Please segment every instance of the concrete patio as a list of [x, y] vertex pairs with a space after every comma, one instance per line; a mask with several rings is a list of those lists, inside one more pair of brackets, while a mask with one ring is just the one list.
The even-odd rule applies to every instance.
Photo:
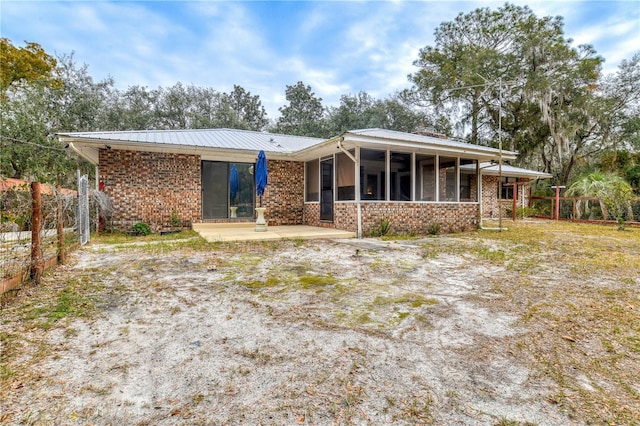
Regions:
[[252, 222], [244, 222], [242, 223], [193, 223], [193, 230], [199, 233], [202, 237], [211, 242], [220, 241], [248, 241], [298, 239], [323, 239], [346, 238], [356, 238], [356, 233], [329, 228], [300, 225], [288, 226], [268, 226], [266, 232], [256, 232], [256, 225]]

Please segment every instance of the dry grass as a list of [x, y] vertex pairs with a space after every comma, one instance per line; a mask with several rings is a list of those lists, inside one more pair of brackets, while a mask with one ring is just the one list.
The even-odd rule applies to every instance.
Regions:
[[527, 334], [514, 341], [512, 349], [530, 362], [538, 373], [550, 378], [560, 386], [552, 401], [564, 408], [577, 419], [588, 423], [629, 424], [640, 424], [640, 386], [638, 380], [640, 363], [640, 230], [619, 231], [613, 226], [605, 226], [546, 221], [529, 223], [508, 223], [508, 232], [483, 232], [462, 237], [469, 243], [499, 244], [504, 250], [504, 265], [518, 270], [518, 277], [509, 274], [495, 279], [494, 288], [509, 297], [498, 300], [500, 307], [517, 313], [528, 330]]
[[[263, 370], [289, 364], [290, 376], [277, 387], [278, 406], [269, 406], [272, 413], [294, 413], [289, 422], [350, 424], [370, 421], [371, 405], [394, 424], [438, 424], [444, 412], [465, 412], [465, 389], [440, 390], [424, 376], [414, 373], [405, 384], [393, 380], [371, 381], [371, 375], [384, 374], [374, 369], [398, 359], [387, 353], [384, 363], [377, 359], [378, 345], [365, 343], [369, 335], [393, 345], [428, 335], [435, 320], [452, 317], [451, 295], [434, 294], [431, 282], [446, 288], [441, 279], [474, 277], [473, 267], [489, 271], [487, 282], [475, 281], [478, 290], [458, 297], [488, 312], [491, 319], [505, 313], [517, 318], [518, 333], [478, 341], [471, 347], [450, 352], [451, 362], [469, 362], [470, 368], [481, 368], [499, 356], [529, 368], [529, 381], [551, 381], [555, 388], [546, 400], [578, 424], [640, 424], [640, 386], [637, 378], [640, 367], [640, 229], [620, 232], [613, 227], [540, 221], [509, 223], [507, 232], [483, 231], [415, 240], [387, 238], [409, 246], [406, 253], [341, 247], [341, 263], [314, 258], [331, 246], [320, 242], [208, 243], [190, 233], [149, 239], [123, 236], [105, 236], [93, 241], [107, 246], [93, 250], [124, 259], [114, 266], [77, 269], [67, 265], [45, 276], [43, 287], [28, 287], [2, 300], [0, 381], [3, 391], [0, 403], [14, 408], [11, 415], [0, 414], [0, 423], [17, 421], [16, 411], [24, 408], [11, 401], [30, 388], [46, 392], [48, 379], [40, 369], [42, 361], [62, 356], [76, 339], [75, 321], [98, 323], [116, 306], [125, 305], [138, 311], [165, 299], [164, 312], [155, 307], [151, 313], [174, 324], [183, 316], [210, 315], [209, 306], [198, 303], [201, 297], [228, 297], [230, 304], [224, 321], [232, 323], [246, 304], [252, 311], [243, 314], [263, 315], [275, 323], [336, 333], [355, 332], [363, 347], [345, 344], [341, 354], [332, 360], [304, 358], [305, 348], [283, 352], [271, 344], [232, 346], [227, 370], [220, 374], [215, 393], [194, 387], [170, 412], [170, 418], [198, 423], [200, 414], [221, 401], [249, 419], [252, 408], [236, 402], [244, 383]], [[117, 386], [110, 380], [85, 385], [83, 392], [107, 398]], [[120, 339], [130, 338], [139, 324], [152, 324], [154, 319], [140, 318], [117, 327]], [[537, 424], [504, 416], [485, 417], [479, 424], [506, 425]], [[111, 370], [123, 375], [134, 374], [138, 362], [122, 360]], [[36, 411], [25, 410], [20, 421], [46, 424]], [[301, 257], [269, 262], [271, 255], [288, 251], [301, 253]], [[189, 274], [205, 279], [211, 273], [219, 277], [215, 285], [189, 281]], [[91, 355], [106, 350], [113, 341], [95, 343]], [[91, 422], [90, 406], [72, 414]], [[65, 333], [61, 344], [49, 338], [55, 331]], [[137, 421], [154, 425], [158, 419], [150, 415]], [[444, 276], [442, 262], [449, 262]]]

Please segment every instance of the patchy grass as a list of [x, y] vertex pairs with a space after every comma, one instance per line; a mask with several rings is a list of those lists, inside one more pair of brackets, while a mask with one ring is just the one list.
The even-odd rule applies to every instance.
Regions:
[[91, 292], [98, 290], [101, 286], [94, 281], [92, 281], [90, 276], [86, 276], [65, 277], [65, 280], [58, 286], [48, 288], [48, 292], [41, 294], [45, 298], [38, 300], [31, 300], [27, 303], [22, 312], [22, 318], [27, 326], [45, 329], [49, 329], [57, 322], [69, 318], [76, 318], [80, 317], [89, 318], [97, 311], [96, 306], [96, 298], [92, 296]]
[[171, 241], [194, 238], [200, 236], [197, 232], [190, 230], [183, 230], [177, 233], [161, 235], [160, 233], [151, 234], [144, 236], [129, 235], [129, 234], [122, 232], [117, 232], [96, 234], [92, 234], [91, 239], [92, 243], [115, 245], [134, 243], [160, 241]]
[[319, 275], [305, 274], [297, 278], [301, 288], [306, 289], [314, 289], [318, 290], [323, 288], [327, 286], [333, 285], [337, 283], [337, 279], [330, 275]]
[[44, 337], [47, 332], [55, 328], [63, 328], [65, 337], [72, 338], [77, 330], [68, 326], [71, 320], [80, 319], [91, 321], [95, 319], [100, 311], [98, 306], [106, 295], [103, 293], [105, 288], [101, 280], [102, 274], [90, 271], [84, 274], [72, 275], [64, 273], [62, 268], [57, 268], [54, 272], [45, 274], [41, 286], [37, 287], [30, 284], [23, 285], [10, 299], [4, 300], [1, 312], [3, 330], [0, 334], [0, 387], [7, 390], [39, 377], [35, 367], [40, 361], [52, 355], [53, 351], [52, 345]]
[[266, 279], [262, 280], [257, 279], [257, 280], [248, 281], [241, 283], [246, 287], [253, 290], [256, 290], [275, 287], [281, 284], [281, 279], [276, 275], [269, 275]]
[[430, 298], [425, 297], [421, 295], [413, 293], [405, 293], [400, 295], [394, 296], [376, 296], [373, 302], [373, 306], [382, 307], [392, 305], [401, 304], [408, 305], [413, 308], [418, 308], [424, 305], [434, 305], [439, 303], [436, 299]]
[[[560, 385], [553, 401], [574, 416], [590, 423], [623, 424], [636, 424], [640, 422], [640, 390], [637, 386], [637, 372], [640, 367], [639, 335], [640, 331], [640, 280], [640, 229], [620, 233], [615, 227], [546, 221], [541, 223], [509, 223], [507, 232], [481, 232], [482, 240], [504, 244], [523, 245], [532, 249], [527, 256], [527, 273], [537, 277], [526, 286], [515, 288], [517, 281], [512, 278], [495, 282], [499, 289], [512, 297], [501, 304], [503, 309], [520, 311], [522, 320], [529, 330], [515, 345], [539, 372]], [[507, 252], [505, 262], [519, 262]], [[525, 308], [520, 310], [512, 303], [516, 299]], [[470, 235], [464, 238], [472, 242], [475, 237]]]
[[[430, 373], [420, 369], [415, 382], [400, 373], [413, 366], [400, 355], [385, 352], [387, 346], [433, 345], [431, 329], [448, 318], [459, 318], [454, 328], [436, 329], [438, 341], [465, 327], [465, 316], [475, 311], [486, 311], [489, 319], [506, 314], [515, 319], [517, 332], [506, 337], [466, 336], [475, 343], [468, 353], [445, 345], [438, 352], [448, 363], [467, 359], [477, 375], [489, 361], [504, 357], [509, 366], [528, 369], [528, 383], [551, 383], [554, 391], [543, 399], [579, 424], [640, 424], [640, 391], [636, 374], [640, 369], [640, 228], [620, 233], [615, 227], [544, 221], [506, 222], [507, 232], [481, 231], [432, 237], [413, 244], [411, 238], [392, 236], [386, 250], [347, 249], [329, 258], [323, 253], [335, 247], [329, 242], [304, 242], [298, 239], [278, 242], [210, 243], [189, 232], [164, 236], [132, 237], [124, 235], [95, 237], [93, 243], [106, 246], [98, 249], [130, 260], [111, 266], [77, 268], [65, 273], [65, 267], [45, 276], [42, 287], [28, 287], [3, 306], [0, 335], [0, 385], [14, 393], [29, 387], [46, 390], [37, 366], [60, 355], [46, 337], [54, 334], [74, 343], [81, 329], [74, 320], [94, 324], [125, 296], [128, 308], [137, 313], [149, 308], [149, 313], [172, 324], [187, 319], [194, 325], [220, 310], [225, 336], [208, 342], [201, 336], [188, 341], [210, 346], [198, 350], [196, 357], [209, 357], [213, 346], [231, 361], [211, 394], [192, 387], [168, 414], [177, 413], [190, 421], [205, 419], [210, 400], [229, 407], [252, 424], [252, 408], [267, 407], [266, 393], [247, 407], [235, 402], [250, 386], [252, 377], [279, 366], [291, 373], [279, 386], [282, 397], [277, 406], [269, 406], [269, 413], [279, 416], [295, 413], [286, 423], [367, 423], [367, 411], [376, 406], [387, 422], [405, 424], [438, 424], [440, 410], [464, 413], [466, 401], [457, 395], [473, 395], [476, 388], [450, 389], [443, 395], [419, 375]], [[233, 340], [234, 324], [240, 317], [267, 317], [260, 327], [282, 326], [290, 333], [309, 328], [309, 338], [282, 351], [280, 344], [270, 343], [270, 328], [260, 328], [250, 342]], [[325, 333], [337, 339], [349, 339], [366, 348], [344, 347], [322, 368], [318, 348], [334, 342], [322, 339]], [[141, 325], [150, 329], [155, 321], [144, 317], [116, 327], [117, 342], [135, 337]], [[112, 397], [117, 385], [108, 378], [80, 389], [93, 396]], [[489, 423], [499, 426], [528, 426], [536, 424], [511, 420], [519, 416], [488, 413]], [[118, 376], [132, 375], [139, 363], [120, 359], [114, 368]], [[474, 287], [443, 295], [431, 290], [448, 291], [451, 278]], [[108, 350], [109, 340], [90, 350], [92, 358]], [[12, 420], [27, 422], [41, 415], [35, 410]], [[274, 260], [280, 252], [294, 249], [301, 255]], [[460, 300], [469, 310], [454, 310]], [[174, 371], [188, 370], [189, 360]], [[406, 244], [395, 244], [392, 240], [407, 240]], [[392, 373], [383, 377], [386, 365]], [[0, 403], [10, 402], [2, 395]]]

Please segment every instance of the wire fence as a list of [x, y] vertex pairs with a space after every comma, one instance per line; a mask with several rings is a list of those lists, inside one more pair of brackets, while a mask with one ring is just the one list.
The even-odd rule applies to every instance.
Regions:
[[[558, 219], [593, 222], [615, 222], [616, 219], [597, 198], [587, 197], [559, 197], [557, 209], [558, 211]], [[556, 197], [550, 196], [532, 196], [530, 203], [531, 207], [535, 209], [537, 217], [556, 219]], [[636, 199], [623, 214], [623, 220], [629, 224], [640, 224], [640, 196]]]
[[79, 180], [80, 196], [77, 191], [54, 187], [34, 182], [5, 184], [0, 187], [0, 294], [12, 289], [29, 280], [39, 284], [43, 271], [57, 263], [64, 263], [66, 255], [74, 248], [89, 241], [89, 229], [97, 229], [98, 219], [97, 214], [91, 215], [90, 211], [102, 214], [109, 214], [110, 203], [103, 193], [89, 190], [87, 177], [85, 176]]

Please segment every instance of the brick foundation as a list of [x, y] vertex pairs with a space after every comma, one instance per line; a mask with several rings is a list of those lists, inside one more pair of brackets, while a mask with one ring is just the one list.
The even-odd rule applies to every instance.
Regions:
[[[479, 205], [475, 203], [416, 203], [394, 202], [361, 202], [363, 236], [369, 235], [379, 224], [382, 219], [391, 219], [391, 232], [403, 234], [428, 234], [432, 225], [440, 225], [440, 233], [447, 233], [468, 230], [477, 228], [479, 215]], [[319, 203], [305, 203], [305, 224], [313, 226], [323, 226], [357, 232], [357, 204], [353, 202], [334, 204], [334, 215], [335, 219], [333, 223], [319, 221]]]

